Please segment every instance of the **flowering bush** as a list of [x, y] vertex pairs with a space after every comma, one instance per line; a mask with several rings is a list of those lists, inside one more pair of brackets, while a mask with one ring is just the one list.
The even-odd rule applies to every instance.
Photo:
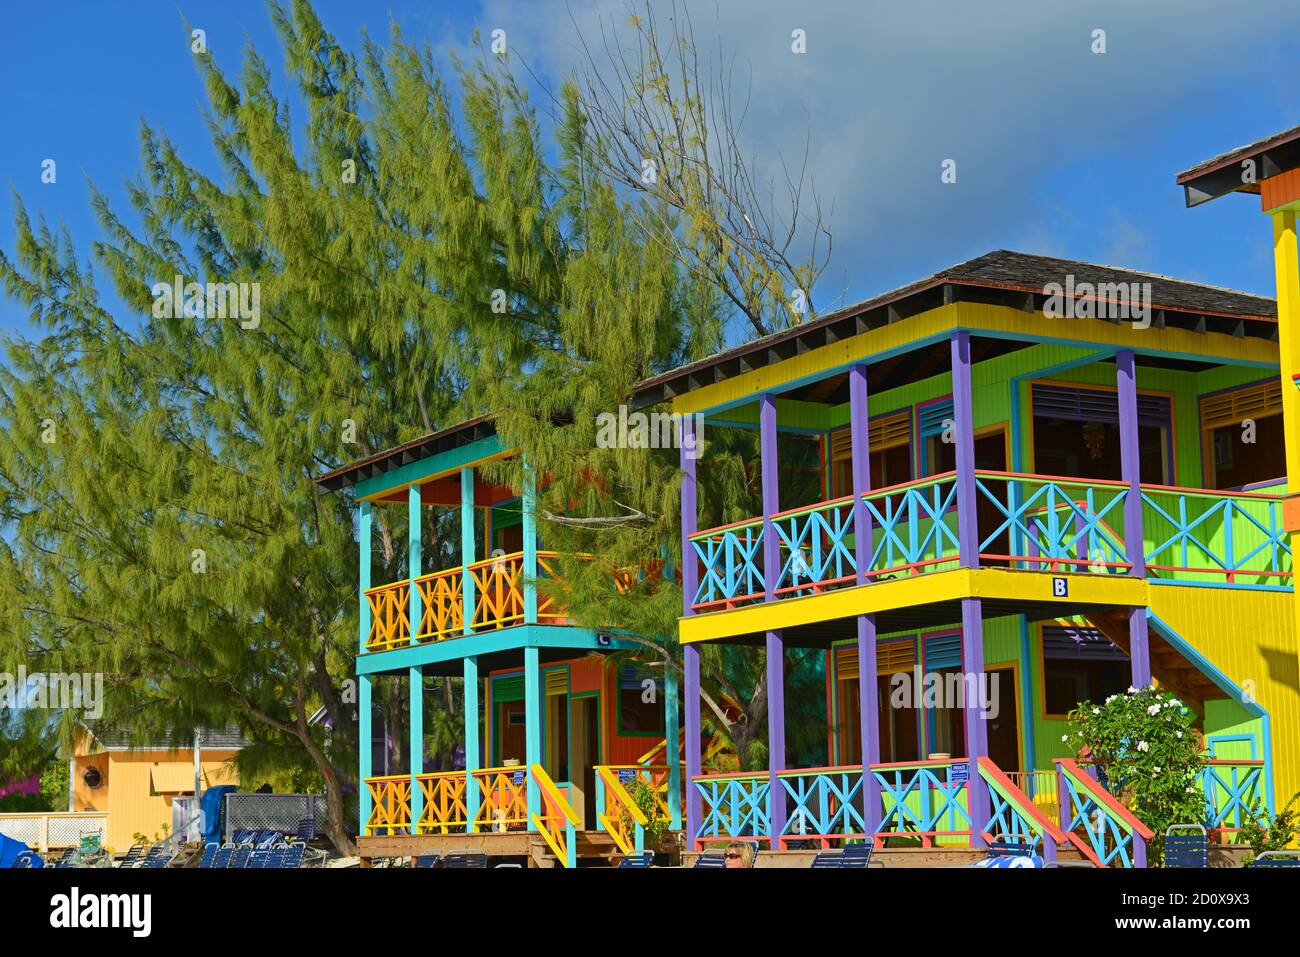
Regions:
[[1148, 849], [1148, 858], [1153, 864], [1161, 860], [1164, 832], [1172, 824], [1204, 823], [1208, 814], [1199, 778], [1205, 762], [1193, 724], [1194, 716], [1170, 691], [1131, 687], [1126, 694], [1113, 695], [1100, 703], [1084, 702], [1068, 715], [1069, 731], [1062, 739], [1076, 755], [1093, 763], [1104, 786], [1137, 816], [1155, 835]]

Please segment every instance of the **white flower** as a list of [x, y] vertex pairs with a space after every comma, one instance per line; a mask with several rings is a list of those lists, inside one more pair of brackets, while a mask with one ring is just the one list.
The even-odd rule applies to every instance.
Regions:
[[1158, 767], [1153, 768], [1153, 774], [1158, 774], [1161, 772], [1162, 768]]
[[1063, 743], [1068, 741], [1068, 735], [1062, 735], [1061, 739]]
[[1119, 696], [1117, 695], [1112, 695], [1105, 699], [1105, 704], [1109, 705], [1113, 701]]
[[1144, 741], [1138, 741], [1137, 746], [1138, 750], [1142, 752], [1147, 752], [1150, 750], [1148, 742]]
[[1161, 709], [1158, 704], [1153, 704], [1146, 709], [1149, 715], [1153, 716], [1159, 713]]
[[1128, 694], [1136, 694], [1140, 690], [1136, 687], [1131, 685], [1128, 689]]
[[1176, 737], [1180, 739], [1183, 737], [1183, 732], [1180, 730], [1176, 732]]
[[1098, 715], [1101, 713], [1100, 708], [1096, 707], [1095, 706], [1092, 710], [1093, 715]]

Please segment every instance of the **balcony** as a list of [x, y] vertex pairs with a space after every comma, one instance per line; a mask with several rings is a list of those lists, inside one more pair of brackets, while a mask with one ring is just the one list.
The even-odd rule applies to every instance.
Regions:
[[[1121, 482], [976, 470], [976, 531], [980, 565], [1029, 571], [1128, 575], [1135, 564], [1128, 551], [1124, 512], [1131, 487]], [[1144, 574], [1148, 579], [1233, 585], [1291, 585], [1292, 559], [1283, 517], [1283, 495], [1141, 485]], [[867, 532], [863, 578], [870, 583], [959, 567], [960, 543], [956, 472], [949, 472], [863, 494]], [[772, 597], [780, 599], [810, 595], [858, 583], [859, 575], [853, 495], [772, 514], [769, 526], [777, 537], [780, 564]], [[698, 532], [689, 537], [699, 564], [699, 585], [690, 607], [696, 612], [724, 610], [766, 600], [764, 558], [765, 519], [756, 518]]]
[[[383, 585], [364, 591], [371, 613], [371, 624], [365, 647], [367, 652], [382, 651], [412, 643], [437, 642], [466, 634], [463, 567], [456, 567], [416, 578]], [[523, 553], [519, 552], [471, 564], [467, 567], [473, 587], [473, 609], [469, 631], [476, 632], [495, 630], [523, 623], [525, 614]], [[568, 615], [556, 607], [551, 599], [539, 592], [536, 621], [541, 624], [566, 624]], [[556, 552], [537, 552], [538, 578], [553, 577], [553, 566], [558, 556]], [[419, 590], [420, 621], [412, 642], [410, 614], [411, 587]]]

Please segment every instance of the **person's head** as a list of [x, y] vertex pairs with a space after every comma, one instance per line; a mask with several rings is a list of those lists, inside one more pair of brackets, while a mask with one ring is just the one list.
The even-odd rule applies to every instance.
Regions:
[[754, 849], [752, 845], [746, 842], [731, 842], [725, 849], [725, 867], [745, 869], [751, 867], [754, 857]]

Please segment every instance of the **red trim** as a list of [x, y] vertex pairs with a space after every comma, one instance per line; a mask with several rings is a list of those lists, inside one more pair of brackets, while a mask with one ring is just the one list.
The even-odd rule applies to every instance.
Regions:
[[1153, 836], [1153, 832], [1095, 781], [1072, 759], [1059, 758], [1054, 761], [1059, 767], [1067, 770], [1076, 781], [1082, 784], [1096, 802], [1106, 807], [1111, 813], [1125, 821], [1131, 828], [1145, 840], [1150, 840]]

